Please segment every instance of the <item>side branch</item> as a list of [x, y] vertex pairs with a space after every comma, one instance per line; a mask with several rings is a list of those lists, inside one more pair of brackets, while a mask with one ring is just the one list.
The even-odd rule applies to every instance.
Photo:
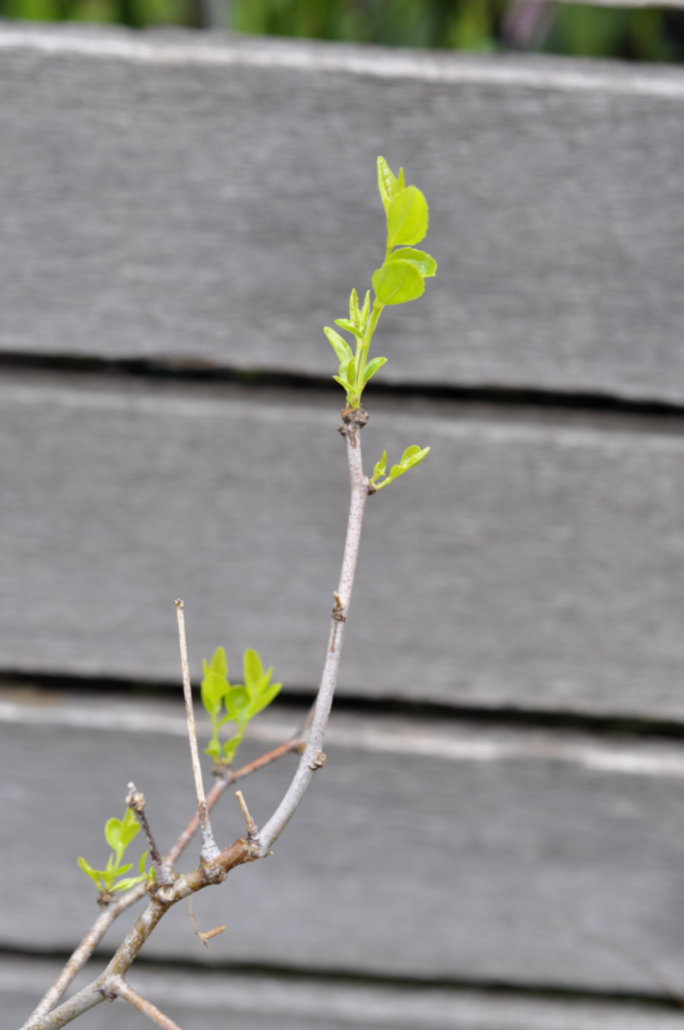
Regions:
[[115, 978], [111, 986], [112, 992], [127, 1001], [153, 1022], [164, 1030], [182, 1030], [179, 1026], [162, 1012], [156, 1006], [133, 989], [122, 977]]
[[350, 479], [350, 503], [340, 579], [331, 616], [330, 636], [309, 735], [296, 772], [281, 802], [258, 836], [260, 858], [266, 855], [298, 807], [312, 779], [314, 772], [324, 764], [325, 758], [322, 748], [337, 680], [346, 623], [358, 557], [363, 519], [368, 492], [368, 482], [363, 472], [360, 432], [367, 420], [367, 413], [362, 409], [345, 409], [342, 413], [341, 433], [345, 439]]

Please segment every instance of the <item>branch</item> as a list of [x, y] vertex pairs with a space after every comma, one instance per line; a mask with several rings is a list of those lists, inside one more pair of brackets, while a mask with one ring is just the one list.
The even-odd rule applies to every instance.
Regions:
[[182, 600], [176, 600], [176, 606], [183, 684], [190, 751], [198, 808], [198, 814], [202, 835], [201, 859], [206, 862], [211, 862], [220, 854], [214, 839], [209, 818], [204, 789], [198, 748], [191, 689], [184, 615], [184, 605]]
[[[145, 895], [147, 884], [140, 884], [116, 901], [109, 903], [86, 934], [58, 976], [29, 1017], [21, 1030], [27, 1030], [32, 1021], [48, 1014], [59, 1001], [70, 984], [96, 948], [117, 916]], [[310, 723], [313, 712], [313, 707], [294, 736], [236, 770], [225, 770], [206, 797], [207, 810], [211, 810], [227, 787], [275, 761], [284, 755], [302, 749], [304, 736]], [[199, 818], [196, 811], [188, 824], [177, 840], [163, 864], [165, 869], [170, 869], [180, 856], [198, 828]]]
[[367, 421], [367, 413], [362, 409], [347, 409], [342, 412], [342, 422], [339, 429], [345, 439], [350, 478], [350, 503], [340, 579], [331, 616], [331, 631], [308, 740], [297, 769], [288, 789], [275, 812], [262, 829], [258, 837], [260, 858], [266, 855], [298, 807], [312, 779], [314, 772], [324, 764], [325, 758], [322, 748], [337, 680], [345, 627], [351, 596], [358, 556], [365, 504], [368, 496], [368, 481], [363, 472], [360, 432]]
[[150, 857], [156, 868], [157, 883], [169, 883], [172, 878], [167, 867], [165, 867], [150, 828], [145, 808], [145, 798], [143, 793], [138, 790], [134, 782], [130, 781], [128, 785], [128, 792], [125, 802], [135, 813], [146, 838]]
[[203, 863], [189, 874], [180, 876], [170, 885], [161, 885], [126, 936], [102, 974], [70, 999], [47, 1014], [29, 1020], [21, 1030], [59, 1030], [87, 1010], [119, 993], [120, 985], [126, 973], [160, 920], [172, 905], [206, 887], [223, 881], [229, 871], [237, 866], [258, 859], [258, 851], [254, 843], [240, 838], [234, 844], [220, 852], [215, 860], [210, 864]]
[[182, 1030], [179, 1026], [152, 1003], [137, 992], [121, 977], [113, 978], [112, 993], [127, 1001], [163, 1030]]
[[45, 994], [24, 1025], [20, 1030], [28, 1030], [29, 1025], [34, 1025], [34, 1021], [50, 1012], [60, 999], [79, 971], [92, 955], [94, 950], [118, 915], [145, 895], [147, 884], [139, 884], [123, 897], [109, 904], [99, 916], [77, 947], [53, 984]]
[[[218, 773], [219, 778], [210, 791], [206, 798], [207, 811], [211, 811], [216, 803], [227, 787], [268, 765], [286, 754], [303, 749], [304, 742], [298, 734], [246, 764], [236, 770], [225, 769]], [[199, 817], [197, 811], [192, 817], [172, 848], [165, 861], [166, 866], [172, 867], [178, 859], [194, 835], [199, 825]], [[309, 723], [305, 723], [300, 734]]]

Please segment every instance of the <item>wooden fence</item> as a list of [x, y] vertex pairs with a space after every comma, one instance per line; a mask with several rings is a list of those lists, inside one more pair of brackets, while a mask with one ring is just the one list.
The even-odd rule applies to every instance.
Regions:
[[[216, 1026], [488, 1030], [664, 1030], [684, 1023], [667, 991], [684, 994], [684, 247], [684, 74], [680, 70], [549, 59], [426, 54], [282, 41], [3, 24], [0, 28], [0, 672], [0, 797], [4, 844], [0, 902], [0, 999], [10, 1027], [21, 1023], [97, 910], [75, 856], [98, 862], [103, 818], [121, 812], [127, 779], [142, 787], [161, 840], [170, 840], [192, 803], [179, 697], [173, 598], [186, 600], [193, 671], [222, 643], [236, 669], [244, 647], [256, 646], [286, 684], [285, 701], [254, 730], [251, 751], [290, 732], [316, 685], [346, 514], [346, 472], [336, 427], [341, 396], [328, 384], [334, 358], [320, 328], [343, 314], [350, 286], [363, 290], [378, 259], [383, 226], [373, 167], [380, 152], [423, 188], [432, 205], [428, 245], [441, 267], [424, 300], [383, 318], [384, 387], [369, 391], [368, 459], [414, 442], [433, 446], [429, 462], [371, 503], [327, 765], [271, 860], [235, 872], [235, 880], [194, 905], [200, 926], [229, 925], [204, 952], [185, 911], [172, 912], [130, 977], [187, 1030]], [[255, 816], [266, 815], [293, 767], [283, 762], [244, 787]], [[149, 1025], [121, 1003], [92, 1010], [82, 1025], [105, 1029]], [[240, 812], [228, 802], [216, 824], [226, 841], [240, 832]]]

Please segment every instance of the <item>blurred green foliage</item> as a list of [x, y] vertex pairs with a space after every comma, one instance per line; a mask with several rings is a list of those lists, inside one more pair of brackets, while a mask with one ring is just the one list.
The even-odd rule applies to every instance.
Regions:
[[14, 19], [119, 23], [134, 27], [157, 25], [204, 26], [210, 24], [242, 33], [370, 43], [397, 46], [485, 51], [518, 49], [581, 56], [676, 62], [684, 59], [684, 11], [596, 7], [580, 4], [542, 4], [521, 0], [319, 0], [0, 0], [0, 16]]

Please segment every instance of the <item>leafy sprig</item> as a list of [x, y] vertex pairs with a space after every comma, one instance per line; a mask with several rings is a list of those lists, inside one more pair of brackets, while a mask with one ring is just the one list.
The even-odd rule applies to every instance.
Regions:
[[370, 344], [381, 313], [386, 306], [409, 302], [420, 297], [425, 289], [425, 278], [435, 276], [437, 265], [432, 256], [414, 246], [424, 238], [428, 229], [428, 204], [422, 192], [416, 186], [406, 186], [403, 169], [395, 177], [384, 158], [377, 157], [378, 186], [386, 217], [386, 245], [384, 262], [372, 275], [373, 302], [371, 306], [371, 290], [366, 292], [363, 304], [360, 308], [357, 291], [352, 289], [349, 304], [349, 318], [337, 319], [334, 323], [354, 338], [354, 350], [343, 336], [330, 326], [323, 329], [339, 361], [338, 374], [333, 377], [344, 389], [349, 407], [360, 408], [363, 390], [371, 378], [386, 363], [387, 358], [378, 356], [369, 360]]
[[105, 869], [94, 869], [83, 856], [77, 859], [79, 866], [93, 882], [102, 894], [126, 891], [145, 880], [152, 881], [155, 877], [154, 869], [144, 870], [148, 852], [143, 853], [138, 864], [138, 876], [128, 877], [124, 875], [133, 868], [133, 863], [123, 864], [123, 855], [128, 846], [140, 831], [140, 826], [132, 809], [127, 808], [122, 820], [110, 818], [105, 825], [104, 833], [111, 852]]
[[[228, 667], [225, 650], [220, 646], [215, 652], [210, 662], [203, 661], [204, 676], [201, 685], [201, 700], [212, 722], [212, 737], [205, 751], [216, 763], [230, 764], [243, 738], [244, 731], [252, 718], [272, 703], [281, 688], [281, 683], [271, 683], [272, 667], [264, 670], [262, 662], [256, 651], [249, 649], [245, 652], [243, 660], [243, 684], [231, 684], [228, 679]], [[219, 739], [219, 730], [225, 723], [232, 723], [236, 731], [222, 745]]]
[[392, 465], [388, 475], [386, 469], [387, 454], [384, 450], [380, 460], [375, 464], [373, 474], [369, 482], [374, 491], [379, 490], [391, 482], [422, 462], [430, 450], [430, 447], [421, 448], [416, 445], [412, 445], [405, 450], [398, 464]]

